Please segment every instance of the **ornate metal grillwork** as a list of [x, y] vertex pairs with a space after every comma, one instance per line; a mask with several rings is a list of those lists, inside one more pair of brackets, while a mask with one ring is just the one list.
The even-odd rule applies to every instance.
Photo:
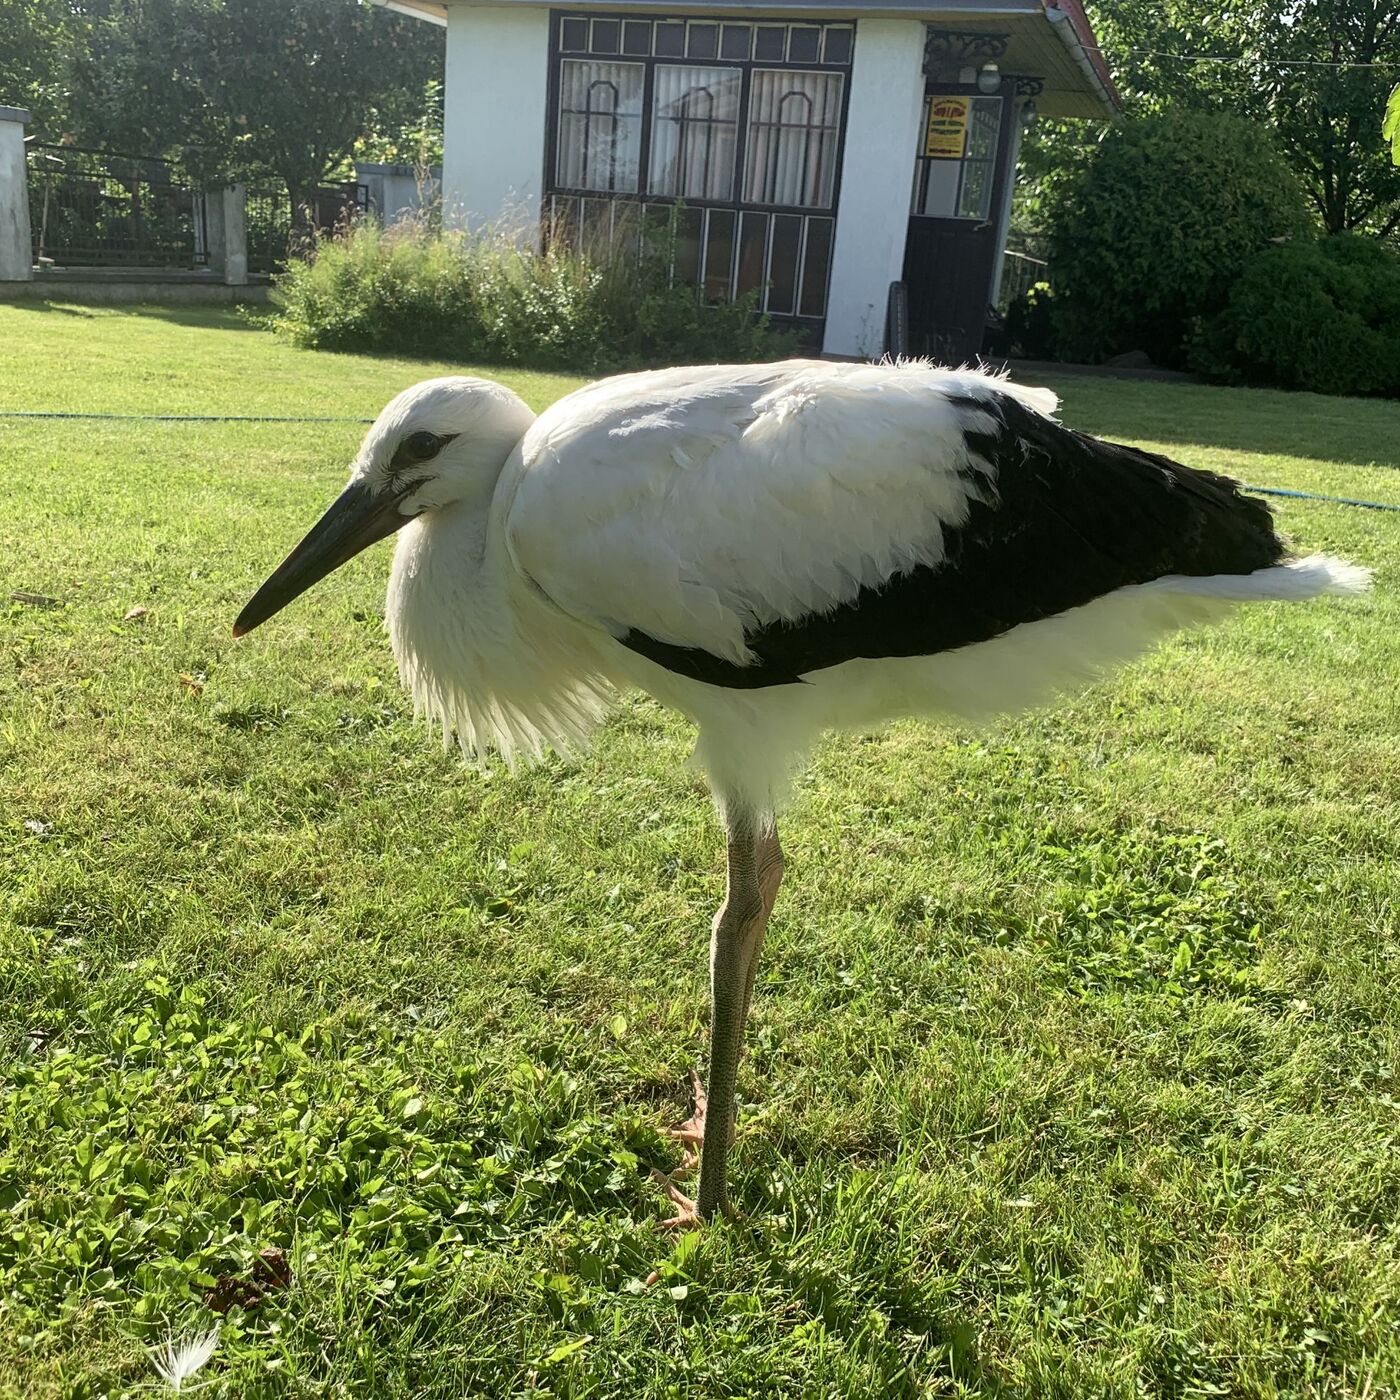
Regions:
[[1007, 53], [1010, 35], [1003, 33], [957, 31], [933, 28], [927, 34], [924, 59], [924, 72], [930, 75], [943, 75], [963, 67], [1001, 59]]

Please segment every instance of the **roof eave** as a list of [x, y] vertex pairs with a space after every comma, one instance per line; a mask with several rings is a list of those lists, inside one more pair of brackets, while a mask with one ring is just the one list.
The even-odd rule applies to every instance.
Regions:
[[447, 23], [447, 6], [439, 0], [370, 0], [375, 4], [392, 11], [444, 27]]
[[1067, 48], [1076, 64], [1085, 75], [1102, 104], [1105, 116], [1114, 117], [1121, 111], [1122, 102], [1082, 4], [1082, 0], [1044, 0], [1046, 16], [1060, 40]]

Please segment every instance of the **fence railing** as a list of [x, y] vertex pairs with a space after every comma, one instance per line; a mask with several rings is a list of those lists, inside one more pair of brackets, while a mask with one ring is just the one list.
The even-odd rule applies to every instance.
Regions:
[[[307, 237], [306, 233], [298, 234], [290, 196], [285, 187], [269, 186], [248, 189], [246, 197], [246, 213], [248, 268], [251, 273], [268, 274], [280, 270], [290, 256], [298, 252], [298, 239]], [[318, 187], [307, 209], [308, 218], [302, 221], [302, 228], [324, 233], [344, 226], [369, 211], [369, 188], [360, 182]]]
[[32, 240], [36, 262], [73, 266], [191, 267], [208, 263], [204, 200], [187, 174], [166, 160], [36, 142], [28, 145], [28, 176]]
[[1028, 253], [1007, 248], [1003, 254], [1002, 272], [998, 297], [998, 309], [1004, 313], [1014, 304], [1021, 300], [1034, 284], [1047, 280], [1048, 264], [1043, 258], [1035, 257]]
[[[34, 260], [39, 266], [180, 269], [212, 268], [217, 274], [239, 250], [229, 247], [222, 192], [206, 195], [177, 162], [45, 142], [30, 142], [27, 147], [29, 211]], [[280, 269], [297, 249], [298, 228], [328, 233], [369, 211], [369, 190], [365, 184], [351, 182], [317, 188], [301, 220], [294, 220], [292, 202], [285, 186], [271, 185], [248, 190], [241, 229], [246, 225], [247, 272], [267, 275]]]

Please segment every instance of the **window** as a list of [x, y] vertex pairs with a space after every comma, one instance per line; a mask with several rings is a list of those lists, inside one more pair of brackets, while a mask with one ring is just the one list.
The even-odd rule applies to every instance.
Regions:
[[833, 201], [843, 81], [840, 74], [777, 70], [754, 71], [750, 94], [748, 152], [744, 195], [746, 202], [797, 207], [830, 207]]
[[731, 198], [742, 73], [738, 69], [657, 65], [654, 81], [649, 193], [691, 199], [727, 200]]
[[973, 219], [983, 223], [990, 218], [1004, 98], [953, 94], [936, 94], [925, 98], [923, 129], [925, 137], [916, 165], [912, 213], [929, 217]]
[[635, 193], [639, 187], [641, 121], [644, 67], [640, 64], [569, 59], [561, 62], [559, 122], [556, 177], [559, 186], [577, 189], [627, 193]]
[[851, 23], [756, 21], [739, 14], [711, 19], [555, 13], [553, 20], [554, 75], [551, 185], [546, 210], [546, 237], [580, 248], [635, 245], [649, 228], [671, 229], [672, 277], [698, 285], [716, 301], [758, 289], [762, 307], [775, 316], [816, 320], [825, 315], [848, 70], [853, 57], [855, 29]]

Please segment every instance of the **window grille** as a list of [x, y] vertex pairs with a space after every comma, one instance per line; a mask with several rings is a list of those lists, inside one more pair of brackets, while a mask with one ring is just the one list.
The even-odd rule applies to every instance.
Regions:
[[844, 81], [841, 74], [760, 69], [753, 74], [750, 97], [745, 201], [758, 204], [826, 208], [833, 202]]
[[709, 299], [723, 299], [759, 289], [761, 306], [777, 317], [816, 321], [825, 316], [849, 69], [855, 49], [853, 23], [757, 21], [739, 16], [710, 19], [557, 13], [553, 16], [552, 177], [544, 216], [549, 240], [584, 250], [635, 243], [648, 225], [673, 228], [673, 277], [699, 285]]
[[657, 65], [654, 82], [649, 193], [712, 200], [729, 199], [733, 182], [742, 73], [739, 69]]
[[564, 59], [561, 68], [556, 180], [563, 187], [619, 193], [636, 193], [639, 187], [640, 153], [644, 67], [639, 64]]

